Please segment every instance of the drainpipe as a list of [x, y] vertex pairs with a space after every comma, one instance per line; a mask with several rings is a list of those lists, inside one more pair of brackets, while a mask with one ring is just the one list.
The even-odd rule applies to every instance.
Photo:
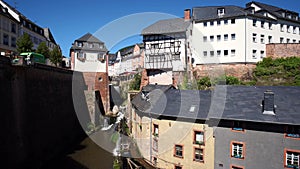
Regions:
[[152, 118], [149, 112], [150, 120], [150, 160], [152, 164]]
[[247, 63], [247, 14], [245, 14], [245, 66]]

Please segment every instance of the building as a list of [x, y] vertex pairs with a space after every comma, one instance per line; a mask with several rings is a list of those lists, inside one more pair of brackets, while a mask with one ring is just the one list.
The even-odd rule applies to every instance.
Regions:
[[103, 114], [107, 113], [110, 109], [109, 102], [109, 92], [108, 65], [108, 61], [107, 52], [108, 52], [104, 43], [90, 33], [86, 33], [86, 34], [79, 38], [75, 40], [70, 49], [71, 67], [72, 70], [80, 72], [83, 72], [84, 79], [87, 86], [86, 95], [87, 100], [89, 100], [89, 108], [91, 117], [91, 121], [94, 123], [96, 117], [97, 119], [95, 104], [95, 99], [98, 97], [99, 105], [103, 106], [104, 111], [100, 112]]
[[[214, 111], [209, 116], [210, 119], [209, 126], [214, 127], [215, 149], [215, 169], [231, 168], [232, 169], [263, 168], [299, 168], [300, 144], [300, 116], [299, 109], [300, 103], [295, 100], [299, 100], [300, 88], [296, 87], [268, 86], [262, 87], [228, 86], [227, 89], [224, 111]], [[217, 107], [221, 110], [220, 106]]]
[[299, 13], [254, 1], [246, 4], [245, 8], [237, 6], [224, 6], [194, 7], [192, 14], [192, 31], [191, 42], [193, 50], [194, 66], [198, 65], [200, 67], [206, 64], [224, 64], [228, 65], [233, 64], [237, 64], [240, 66], [247, 64], [254, 64], [266, 57], [266, 44], [275, 43], [300, 43], [300, 24]]
[[164, 85], [173, 84], [175, 80], [179, 79], [179, 73], [182, 77], [182, 74], [188, 70], [188, 63], [190, 56], [190, 46], [188, 41], [190, 33], [190, 10], [185, 10], [185, 18], [180, 18], [161, 20], [149, 26], [142, 30], [143, 40], [145, 47], [145, 53], [144, 66], [147, 72], [144, 75], [143, 79], [147, 79], [145, 84], [154, 84], [156, 83]]
[[209, 127], [205, 122], [207, 119], [208, 107], [206, 106], [207, 100], [199, 99], [209, 94], [209, 91], [201, 93], [197, 91], [178, 90], [171, 86], [157, 85], [148, 85], [143, 87], [142, 91], [132, 99], [132, 104], [133, 110], [130, 117], [132, 136], [135, 140], [143, 157], [153, 165], [158, 168], [178, 169], [187, 168], [213, 168], [214, 164], [214, 147], [213, 128]]
[[144, 67], [144, 45], [142, 44], [137, 44], [127, 47], [124, 48], [120, 50], [121, 59], [120, 66], [119, 70], [115, 70], [117, 71], [119, 75], [130, 73], [136, 73], [143, 69]]
[[17, 53], [16, 46], [17, 39], [25, 33], [26, 33], [30, 36], [31, 40], [33, 43], [33, 49], [37, 49], [38, 45], [42, 42], [46, 42], [46, 43], [51, 51], [55, 46], [59, 47], [54, 38], [49, 28], [43, 28], [33, 22], [14, 8], [10, 6], [10, 5], [3, 1], [0, 1], [1, 13], [0, 11], [1, 23], [0, 33], [1, 38], [0, 49], [1, 55], [4, 55], [9, 56]]
[[300, 144], [300, 120], [299, 105], [300, 87], [268, 86], [217, 86], [212, 90], [193, 91], [185, 90], [178, 90], [169, 86], [151, 85], [143, 88], [143, 90], [132, 99], [132, 103], [133, 111], [129, 119], [132, 129], [132, 136], [136, 141], [144, 158], [159, 168], [210, 168], [221, 169], [226, 168], [235, 169], [258, 168], [299, 168]]

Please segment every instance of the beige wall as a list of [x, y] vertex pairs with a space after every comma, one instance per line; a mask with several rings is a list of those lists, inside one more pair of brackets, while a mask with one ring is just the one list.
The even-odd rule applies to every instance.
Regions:
[[[133, 111], [132, 118], [132, 135], [135, 139], [144, 158], [150, 160], [150, 153], [152, 156], [157, 158], [157, 167], [162, 168], [173, 169], [175, 165], [181, 165], [184, 169], [197, 168], [210, 169], [214, 168], [214, 146], [213, 129], [204, 124], [195, 123], [191, 122], [186, 122], [163, 119], [161, 120], [156, 119], [152, 119], [152, 124], [150, 118], [146, 117], [141, 117]], [[199, 145], [193, 143], [195, 130], [198, 131], [204, 131], [204, 135], [205, 145]], [[204, 150], [204, 162], [197, 162], [193, 160], [194, 156], [194, 148], [200, 148]], [[150, 139], [150, 133], [152, 134], [154, 129], [153, 124], [158, 125], [159, 131], [159, 136], [157, 137], [158, 143], [158, 147], [157, 151], [153, 149], [153, 142], [154, 136], [152, 135]], [[183, 145], [183, 158], [179, 158], [174, 156], [174, 150], [175, 144]]]

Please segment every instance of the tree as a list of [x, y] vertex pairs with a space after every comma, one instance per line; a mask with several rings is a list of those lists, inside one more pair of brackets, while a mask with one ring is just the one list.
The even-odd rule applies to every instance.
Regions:
[[139, 74], [135, 74], [133, 81], [132, 80], [129, 86], [130, 90], [140, 90], [141, 79], [141, 75]]
[[26, 33], [23, 34], [23, 35], [19, 37], [16, 43], [17, 47], [17, 51], [20, 53], [25, 52], [31, 52], [33, 47], [33, 43], [30, 38], [30, 36]]
[[49, 49], [46, 44], [46, 42], [41, 42], [37, 48], [36, 52], [43, 55], [47, 58], [49, 58], [49, 53], [50, 55]]
[[50, 52], [50, 56], [49, 58], [52, 63], [55, 64], [55, 65], [57, 68], [58, 64], [62, 62], [62, 54], [59, 48], [60, 47], [55, 46], [53, 50]]

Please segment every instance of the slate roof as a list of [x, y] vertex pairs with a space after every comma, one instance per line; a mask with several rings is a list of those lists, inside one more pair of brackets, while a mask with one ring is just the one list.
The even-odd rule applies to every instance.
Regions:
[[142, 35], [160, 34], [174, 33], [185, 32], [189, 25], [190, 25], [190, 21], [185, 21], [184, 19], [180, 18], [172, 18], [174, 19], [170, 19], [162, 20], [158, 21], [142, 30]]
[[[181, 118], [195, 120], [221, 119], [258, 122], [269, 123], [285, 124], [300, 125], [300, 87], [270, 86], [217, 86], [213, 91], [205, 90], [198, 91], [194, 90], [179, 90], [172, 88], [164, 91], [160, 89], [151, 89], [148, 100], [142, 99], [140, 92], [132, 101], [133, 106], [145, 115], [149, 114], [153, 117], [164, 116], [176, 118]], [[269, 115], [262, 114], [262, 101], [264, 97], [264, 92], [268, 90], [274, 91], [276, 109], [275, 110], [275, 116]]]
[[86, 33], [86, 34], [76, 40], [76, 41], [87, 42], [104, 43], [101, 41], [97, 38], [91, 34], [90, 33]]
[[[243, 16], [248, 13], [249, 13], [248, 11], [244, 10], [244, 8], [237, 6], [209, 6], [205, 7], [194, 7], [192, 17], [193, 15], [193, 20], [197, 21], [208, 20], [216, 19], [221, 18], [235, 17], [239, 16]], [[224, 8], [225, 10], [225, 14], [221, 17], [219, 17], [217, 11], [220, 8]]]

